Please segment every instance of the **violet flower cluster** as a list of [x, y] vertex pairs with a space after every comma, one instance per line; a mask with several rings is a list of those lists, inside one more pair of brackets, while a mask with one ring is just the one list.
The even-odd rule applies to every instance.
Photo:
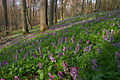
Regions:
[[79, 45], [79, 43], [78, 43], [75, 49], [75, 54], [77, 54], [80, 48]]
[[43, 66], [41, 62], [38, 63], [38, 67], [40, 70]]
[[61, 71], [60, 72], [59, 70], [58, 75], [60, 78], [61, 79], [63, 79], [63, 75]]
[[53, 56], [53, 53], [52, 53], [49, 55], [48, 56], [52, 62], [56, 62], [56, 61]]
[[92, 59], [91, 62], [92, 60], [92, 69], [96, 71], [98, 71], [97, 66], [98, 66], [96, 62], [96, 59]]
[[61, 65], [63, 65], [63, 69], [65, 73], [66, 75], [68, 71], [68, 69], [67, 65], [65, 61], [66, 60], [63, 60], [63, 64]]
[[118, 66], [119, 72], [120, 70], [120, 52], [116, 52], [117, 60]]
[[86, 51], [90, 52], [92, 47], [92, 44], [90, 44], [90, 45], [85, 47], [84, 50], [84, 52], [88, 52]]
[[48, 79], [51, 80], [53, 80], [55, 76], [53, 76], [50, 72], [48, 73], [49, 77]]
[[75, 66], [71, 68], [69, 74], [70, 72], [70, 74], [74, 79], [75, 80], [77, 79], [78, 75], [78, 70]]

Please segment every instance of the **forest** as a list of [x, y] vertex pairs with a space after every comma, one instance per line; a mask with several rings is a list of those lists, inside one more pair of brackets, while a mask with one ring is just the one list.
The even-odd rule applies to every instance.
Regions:
[[0, 80], [120, 80], [120, 0], [0, 0]]

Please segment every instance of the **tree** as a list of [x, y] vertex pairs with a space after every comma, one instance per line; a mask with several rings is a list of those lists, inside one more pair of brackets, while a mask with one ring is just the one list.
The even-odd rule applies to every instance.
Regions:
[[46, 30], [48, 28], [46, 20], [47, 19], [46, 12], [46, 0], [40, 0], [40, 31], [42, 32]]
[[62, 21], [63, 19], [63, 0], [61, 0], [61, 14], [60, 12], [61, 16]]
[[55, 0], [55, 7], [54, 11], [56, 12], [54, 12], [55, 16], [55, 25], [57, 22], [57, 0]]
[[26, 20], [28, 20], [28, 24], [31, 29], [32, 29], [31, 22], [31, 6], [32, 0], [28, 0], [28, 15], [27, 13], [28, 17], [27, 15], [28, 19]]
[[54, 8], [54, 0], [50, 0], [50, 11], [49, 15], [50, 13], [49, 20], [49, 26], [52, 26], [53, 25], [54, 13], [53, 14]]
[[98, 0], [97, 9], [96, 20], [98, 17], [100, 8], [101, 2], [101, 0]]
[[86, 0], [83, 0], [84, 2], [83, 1], [84, 5], [84, 14], [85, 20], [87, 18], [86, 13], [87, 15], [87, 9], [86, 4]]
[[4, 12], [5, 24], [6, 35], [10, 34], [9, 33], [8, 21], [7, 10], [7, 0], [2, 0]]
[[23, 34], [25, 34], [29, 33], [27, 21], [27, 17], [25, 16], [27, 16], [26, 9], [26, 0], [21, 0], [21, 12], [22, 24]]
[[47, 13], [48, 7], [48, 0], [46, 0], [46, 24], [48, 27], [48, 17], [47, 15], [48, 11]]

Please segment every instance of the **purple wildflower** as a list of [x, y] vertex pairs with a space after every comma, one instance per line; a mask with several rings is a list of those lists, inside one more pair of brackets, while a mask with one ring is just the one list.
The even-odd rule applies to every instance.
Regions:
[[66, 52], [67, 48], [65, 47], [63, 47], [63, 51]]
[[5, 65], [7, 65], [8, 63], [5, 59], [3, 63]]
[[115, 26], [115, 23], [113, 23], [113, 26]]
[[86, 36], [88, 33], [88, 29], [86, 32]]
[[90, 49], [89, 48], [87, 45], [84, 49], [84, 52], [86, 52]]
[[36, 53], [33, 53], [33, 57], [36, 58], [38, 57], [34, 54]]
[[42, 50], [40, 49], [42, 48], [38, 47], [39, 52]]
[[109, 31], [107, 29], [106, 34], [107, 35], [109, 35]]
[[55, 43], [57, 42], [55, 42], [51, 44], [53, 45], [51, 46], [54, 46], [54, 49], [56, 47]]
[[2, 78], [1, 78], [0, 80], [6, 80]]
[[116, 52], [117, 60], [118, 66], [119, 71], [120, 69], [120, 52]]
[[37, 51], [38, 47], [35, 47], [35, 51]]
[[67, 65], [65, 61], [66, 60], [63, 60], [63, 64], [61, 65], [63, 65], [63, 69], [65, 73], [66, 74], [68, 70]]
[[61, 80], [63, 77], [63, 75], [61, 71], [60, 72], [59, 70], [58, 75], [60, 78]]
[[61, 38], [59, 36], [58, 43], [59, 44], [61, 44]]
[[79, 50], [79, 43], [78, 43], [75, 49], [75, 53], [76, 55]]
[[16, 51], [17, 55], [19, 53], [19, 49], [17, 49]]
[[23, 51], [23, 47], [21, 50], [21, 54]]
[[113, 36], [113, 32], [115, 31], [111, 30], [111, 36]]
[[14, 76], [14, 80], [19, 80], [18, 76]]
[[68, 43], [67, 38], [65, 35], [65, 43]]
[[57, 65], [55, 64], [52, 66], [56, 69], [57, 69]]
[[24, 56], [24, 60], [25, 60], [27, 55], [25, 53]]
[[74, 43], [74, 34], [71, 39], [71, 42]]
[[96, 60], [94, 59], [92, 59], [92, 65], [93, 63], [92, 68], [93, 70], [98, 71], [97, 66], [99, 65], [96, 64]]
[[43, 66], [41, 62], [38, 63], [38, 67], [40, 70]]
[[40, 50], [39, 54], [40, 52], [40, 58], [41, 58], [43, 54]]
[[120, 28], [119, 31], [117, 33], [119, 36], [120, 32]]
[[96, 34], [99, 35], [101, 33], [99, 32]]
[[54, 54], [52, 53], [49, 55], [48, 56], [52, 62], [56, 62], [56, 61], [52, 55]]
[[61, 52], [58, 53], [59, 58], [62, 56]]
[[18, 57], [18, 54], [16, 54], [15, 58], [17, 61]]
[[89, 44], [90, 41], [88, 40], [87, 39], [86, 44]]
[[98, 47], [97, 50], [100, 54], [101, 52], [101, 47]]
[[90, 44], [89, 47], [88, 52], [90, 52], [92, 47], [92, 44]]
[[80, 39], [80, 43], [82, 43], [82, 39]]
[[77, 79], [78, 75], [78, 71], [76, 67], [74, 67], [76, 66], [72, 67], [69, 73], [70, 73], [70, 74], [74, 79], [75, 80]]
[[35, 42], [33, 40], [32, 46], [35, 46]]
[[49, 72], [48, 74], [49, 76], [49, 80], [51, 80], [56, 76], [51, 76], [53, 75]]
[[103, 34], [105, 31], [105, 29], [103, 29]]
[[113, 41], [113, 36], [110, 36], [110, 43], [114, 42]]

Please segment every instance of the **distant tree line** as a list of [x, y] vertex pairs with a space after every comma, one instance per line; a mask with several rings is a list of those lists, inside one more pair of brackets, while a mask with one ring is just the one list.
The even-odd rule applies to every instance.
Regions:
[[58, 18], [59, 19], [63, 20], [65, 17], [75, 16], [76, 15], [84, 14], [85, 19], [86, 18], [86, 14], [89, 13], [97, 12], [97, 14], [96, 18], [98, 17], [99, 11], [109, 11], [113, 10], [117, 8], [120, 8], [120, 0], [0, 0], [0, 32], [5, 32], [7, 36], [10, 32], [10, 31], [17, 30], [22, 28], [23, 34], [25, 34], [29, 33], [29, 29], [32, 29], [32, 26], [40, 24], [40, 31], [42, 32], [46, 30], [50, 27], [51, 27], [58, 22]]

